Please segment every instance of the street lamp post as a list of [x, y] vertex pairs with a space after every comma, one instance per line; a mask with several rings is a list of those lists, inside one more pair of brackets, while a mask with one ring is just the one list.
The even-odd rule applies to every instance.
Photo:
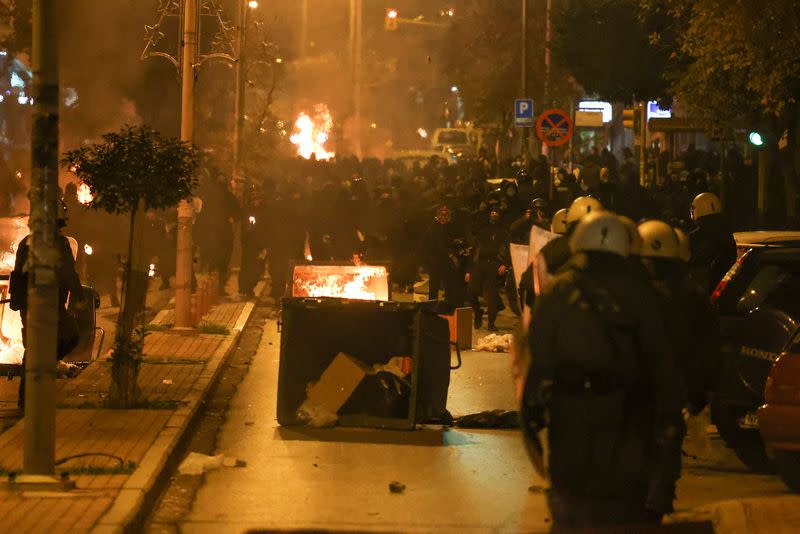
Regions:
[[[191, 301], [192, 257], [192, 207], [190, 201], [181, 201], [178, 208], [175, 311], [175, 328], [188, 328], [192, 326]], [[199, 7], [196, 0], [184, 0], [182, 52], [181, 131], [181, 140], [193, 144], [194, 84], [194, 64], [197, 53], [197, 20]]]
[[25, 409], [23, 470], [26, 479], [40, 477], [32, 482], [57, 483], [53, 476], [55, 472], [56, 372], [56, 335], [58, 328], [58, 288], [56, 275], [58, 252], [56, 244], [57, 228], [59, 117], [59, 50], [58, 41], [59, 25], [56, 0], [33, 1], [32, 22], [33, 38], [32, 43], [33, 117], [31, 138], [32, 144], [31, 203], [28, 272], [28, 307], [26, 316]]
[[233, 166], [234, 176], [240, 172], [245, 125], [246, 85], [247, 79], [246, 56], [246, 47], [249, 10], [257, 8], [258, 4], [256, 0], [240, 0], [238, 44], [238, 59], [236, 64], [235, 75], [236, 92], [235, 99], [235, 110], [236, 124], [234, 132], [233, 152], [234, 168]]

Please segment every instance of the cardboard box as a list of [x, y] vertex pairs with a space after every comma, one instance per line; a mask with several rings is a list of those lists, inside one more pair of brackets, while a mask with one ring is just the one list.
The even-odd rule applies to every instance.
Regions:
[[344, 353], [338, 353], [317, 382], [309, 386], [307, 390], [307, 397], [299, 409], [299, 413], [312, 426], [328, 426], [336, 423], [338, 419], [338, 411], [347, 401], [366, 375], [367, 371], [360, 363], [350, 356]]

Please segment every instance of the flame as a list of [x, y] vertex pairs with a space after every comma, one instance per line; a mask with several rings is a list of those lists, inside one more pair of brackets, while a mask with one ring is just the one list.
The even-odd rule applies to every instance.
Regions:
[[[0, 364], [20, 364], [23, 358], [24, 350], [21, 333], [21, 321], [19, 312], [12, 311], [7, 303], [0, 306]], [[0, 287], [0, 298], [4, 299], [8, 297], [8, 281], [2, 281]]]
[[312, 115], [305, 112], [300, 113], [295, 123], [295, 131], [290, 137], [290, 141], [297, 146], [297, 154], [306, 159], [310, 159], [313, 153], [318, 160], [328, 160], [334, 157], [335, 153], [326, 149], [325, 145], [329, 139], [329, 134], [333, 127], [333, 120], [331, 114], [326, 105], [320, 103], [314, 107], [314, 111]]
[[94, 198], [88, 185], [81, 183], [77, 190], [77, 195], [78, 201], [82, 204], [87, 206], [91, 204]]
[[[387, 269], [382, 266], [352, 266], [309, 265], [295, 267], [293, 279], [293, 296], [312, 297], [327, 297], [363, 300], [388, 300]], [[381, 279], [386, 287], [380, 288]]]

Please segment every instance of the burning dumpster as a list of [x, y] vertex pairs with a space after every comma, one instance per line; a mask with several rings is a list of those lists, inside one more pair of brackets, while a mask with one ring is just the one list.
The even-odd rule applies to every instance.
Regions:
[[390, 297], [390, 284], [388, 268], [382, 265], [371, 265], [299, 264], [292, 267], [291, 297], [327, 297], [366, 300], [388, 301]]

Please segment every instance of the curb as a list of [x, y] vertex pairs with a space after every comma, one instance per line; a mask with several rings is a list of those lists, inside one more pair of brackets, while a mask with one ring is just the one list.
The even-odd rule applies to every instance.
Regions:
[[243, 329], [250, 317], [255, 306], [255, 302], [247, 302], [230, 334], [224, 340], [211, 357], [189, 393], [183, 399], [184, 405], [173, 412], [166, 424], [144, 455], [140, 464], [125, 483], [109, 508], [90, 531], [94, 534], [118, 534], [126, 532], [135, 532], [143, 519], [143, 513], [157, 496], [159, 480], [180, 453], [179, 443], [187, 434], [198, 413], [201, 405], [211, 387], [216, 381], [223, 363], [237, 346]]

